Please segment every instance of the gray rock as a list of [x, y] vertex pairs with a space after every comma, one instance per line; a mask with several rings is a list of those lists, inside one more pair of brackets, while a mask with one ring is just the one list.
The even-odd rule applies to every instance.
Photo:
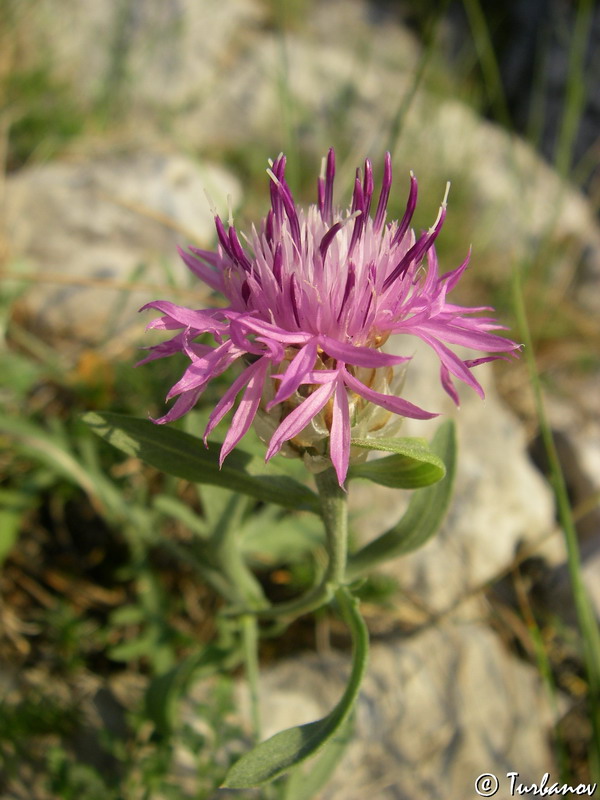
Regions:
[[[214, 222], [205, 191], [213, 198], [221, 213], [227, 214], [227, 194], [236, 205], [240, 194], [239, 183], [220, 167], [157, 151], [99, 157], [79, 162], [56, 162], [25, 169], [7, 179], [7, 228], [13, 258], [19, 260], [22, 271], [29, 275], [29, 287], [21, 299], [21, 308], [39, 329], [86, 342], [99, 342], [138, 321], [136, 311], [144, 302], [174, 294], [172, 287], [180, 288], [179, 300], [202, 306], [211, 290], [191, 276], [177, 255], [176, 244], [210, 246], [214, 236]], [[135, 276], [135, 292], [131, 285]]]

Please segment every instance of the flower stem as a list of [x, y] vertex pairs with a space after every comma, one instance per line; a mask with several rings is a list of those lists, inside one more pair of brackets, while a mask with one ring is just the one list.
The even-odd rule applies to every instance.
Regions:
[[256, 617], [251, 614], [247, 614], [240, 618], [246, 678], [249, 688], [250, 714], [253, 738], [256, 744], [261, 738], [261, 725], [259, 701], [259, 673], [258, 650], [258, 623]]
[[[348, 536], [347, 517], [347, 494], [339, 485], [336, 474], [333, 467], [315, 475], [321, 506], [321, 515], [325, 526], [328, 561], [327, 567], [321, 581], [303, 595], [290, 601], [266, 607], [245, 607], [246, 612], [252, 610], [257, 618], [294, 618], [318, 609], [331, 601], [337, 589], [344, 584], [347, 560], [347, 540]], [[240, 610], [232, 607], [229, 614], [239, 614]]]
[[236, 495], [232, 495], [217, 526], [212, 534], [209, 544], [210, 554], [212, 559], [220, 572], [226, 579], [229, 589], [227, 596], [229, 600], [240, 604], [249, 609], [264, 607], [267, 603], [260, 584], [246, 564], [240, 547], [239, 536], [245, 505], [243, 499]]
[[332, 585], [334, 590], [343, 583], [346, 571], [348, 530], [347, 523], [347, 492], [340, 487], [334, 468], [329, 468], [315, 476], [321, 504], [322, 516], [326, 532], [327, 549], [329, 560], [323, 583]]

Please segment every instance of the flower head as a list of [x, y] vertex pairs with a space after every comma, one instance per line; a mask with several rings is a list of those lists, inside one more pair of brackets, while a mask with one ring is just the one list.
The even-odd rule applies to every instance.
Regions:
[[[242, 245], [235, 227], [215, 216], [218, 244], [216, 252], [189, 247], [191, 253], [179, 251], [190, 271], [229, 300], [228, 307], [194, 310], [160, 300], [145, 305], [164, 314], [147, 327], [177, 332], [172, 339], [150, 348], [150, 354], [141, 363], [184, 351], [191, 363], [167, 396], [178, 398], [167, 414], [154, 422], [167, 423], [191, 410], [210, 381], [239, 360], [244, 368], [210, 414], [204, 439], [241, 397], [221, 449], [221, 463], [256, 421], [259, 433], [270, 439], [266, 459], [283, 449], [311, 453], [335, 468], [340, 484], [344, 481], [350, 459], [352, 430], [369, 435], [395, 416], [427, 419], [436, 416], [398, 396], [400, 377], [394, 368], [411, 358], [384, 353], [381, 348], [392, 333], [416, 336], [429, 345], [440, 359], [442, 387], [458, 403], [453, 377], [461, 380], [483, 396], [483, 390], [470, 370], [477, 364], [511, 354], [520, 346], [491, 332], [502, 327], [492, 318], [477, 315], [492, 309], [455, 306], [446, 299], [467, 267], [468, 260], [440, 277], [434, 243], [446, 217], [446, 197], [434, 225], [418, 237], [409, 229], [417, 198], [417, 181], [411, 173], [407, 206], [401, 221], [386, 222], [386, 210], [392, 181], [391, 158], [386, 154], [382, 184], [374, 213], [372, 164], [366, 160], [363, 175], [357, 170], [351, 207], [344, 211], [333, 206], [335, 158], [332, 148], [324, 162], [318, 182], [318, 202], [305, 210], [297, 207], [285, 178], [286, 157], [280, 155], [267, 171], [270, 179], [271, 208], [258, 231], [254, 226]], [[448, 345], [459, 345], [487, 354], [481, 358], [462, 360]], [[212, 335], [215, 346], [197, 343], [200, 334]]]

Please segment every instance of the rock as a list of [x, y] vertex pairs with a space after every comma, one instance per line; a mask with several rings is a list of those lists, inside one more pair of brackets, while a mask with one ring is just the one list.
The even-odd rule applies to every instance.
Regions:
[[[75, 0], [44, 0], [28, 11], [26, 22], [28, 31], [23, 58], [27, 64], [41, 57], [57, 79], [72, 84], [76, 94], [86, 106], [102, 101], [112, 108], [121, 106], [126, 119], [139, 121], [141, 116], [152, 127], [164, 127], [165, 120], [176, 114], [179, 119], [197, 115], [208, 96], [219, 82], [227, 79], [229, 62], [238, 55], [241, 33], [250, 34], [261, 20], [260, 6], [257, 0], [231, 0], [227, 4], [212, 2], [199, 4], [191, 0], [175, 0], [165, 3], [160, 0], [126, 0], [117, 4], [106, 3], [83, 6]], [[205, 141], [201, 125], [195, 135], [195, 142]], [[138, 130], [137, 135], [146, 136], [149, 130]]]
[[[185, 298], [202, 306], [211, 291], [192, 276], [177, 256], [176, 247], [195, 243], [209, 247], [214, 237], [214, 225], [206, 190], [226, 215], [228, 194], [236, 206], [241, 192], [237, 181], [221, 168], [162, 152], [137, 152], [125, 155], [116, 154], [78, 162], [54, 162], [25, 169], [7, 179], [7, 227], [13, 258], [20, 261], [31, 282], [20, 303], [22, 311], [40, 330], [91, 343], [102, 341], [137, 322], [143, 324], [136, 312], [143, 303], [172, 293], [172, 283], [181, 291], [187, 286]], [[135, 292], [129, 287], [135, 276]]]
[[[553, 771], [547, 736], [552, 719], [541, 680], [536, 670], [511, 655], [483, 622], [456, 617], [409, 637], [373, 646], [368, 674], [359, 699], [355, 732], [342, 761], [329, 784], [314, 800], [359, 800], [371, 796], [383, 800], [438, 800], [442, 797], [452, 800], [474, 796], [474, 780], [482, 773], [496, 773], [507, 795], [507, 771], [519, 771], [521, 782], [539, 782], [545, 771]], [[342, 695], [349, 658], [338, 654], [320, 657], [308, 654], [280, 664], [263, 674], [260, 684], [265, 738], [289, 726], [317, 719], [329, 712]]]

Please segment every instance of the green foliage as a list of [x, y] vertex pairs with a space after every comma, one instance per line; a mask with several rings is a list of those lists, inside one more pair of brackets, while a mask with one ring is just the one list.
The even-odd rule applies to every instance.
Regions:
[[35, 499], [25, 492], [0, 489], [0, 567], [12, 549], [17, 539], [26, 512], [33, 506]]
[[446, 472], [445, 464], [440, 457], [430, 449], [425, 440], [414, 438], [398, 438], [396, 439], [378, 439], [352, 440], [351, 445], [362, 448], [393, 453], [393, 455], [361, 464], [351, 466], [348, 475], [349, 479], [360, 477], [391, 488], [414, 489], [428, 486], [442, 479]]
[[347, 721], [356, 701], [367, 664], [368, 648], [368, 633], [364, 622], [357, 609], [358, 603], [344, 587], [336, 591], [336, 599], [353, 638], [353, 650], [352, 671], [345, 691], [340, 701], [327, 716], [317, 721], [287, 729], [273, 736], [240, 758], [228, 772], [224, 786], [230, 788], [245, 788], [262, 784], [271, 781], [316, 753], [335, 738]]
[[73, 94], [68, 84], [53, 79], [45, 67], [35, 67], [30, 69], [11, 72], [0, 85], [0, 92], [4, 97], [5, 108], [13, 119], [10, 130], [8, 154], [8, 166], [13, 169], [20, 167], [34, 157], [46, 159], [52, 157], [83, 131], [86, 120], [85, 112], [75, 103]]
[[117, 790], [105, 781], [105, 777], [95, 768], [87, 764], [74, 762], [68, 752], [62, 746], [55, 746], [49, 749], [47, 760], [49, 776], [49, 789], [63, 800], [79, 800], [82, 796], [89, 800], [118, 800], [119, 794]]
[[206, 451], [199, 440], [172, 427], [159, 427], [148, 421], [107, 413], [89, 413], [84, 419], [93, 431], [124, 452], [137, 457], [165, 472], [191, 481], [219, 486], [254, 497], [259, 500], [289, 507], [316, 511], [318, 506], [317, 499], [312, 491], [290, 478], [273, 474], [273, 470], [266, 467], [261, 475], [251, 474], [248, 470], [253, 457], [239, 449], [234, 450], [220, 468], [216, 443]]
[[354, 730], [354, 718], [351, 714], [334, 735], [324, 746], [313, 761], [305, 768], [301, 765], [293, 769], [285, 786], [283, 800], [311, 800], [316, 797], [318, 792], [326, 785], [344, 754], [352, 738]]

